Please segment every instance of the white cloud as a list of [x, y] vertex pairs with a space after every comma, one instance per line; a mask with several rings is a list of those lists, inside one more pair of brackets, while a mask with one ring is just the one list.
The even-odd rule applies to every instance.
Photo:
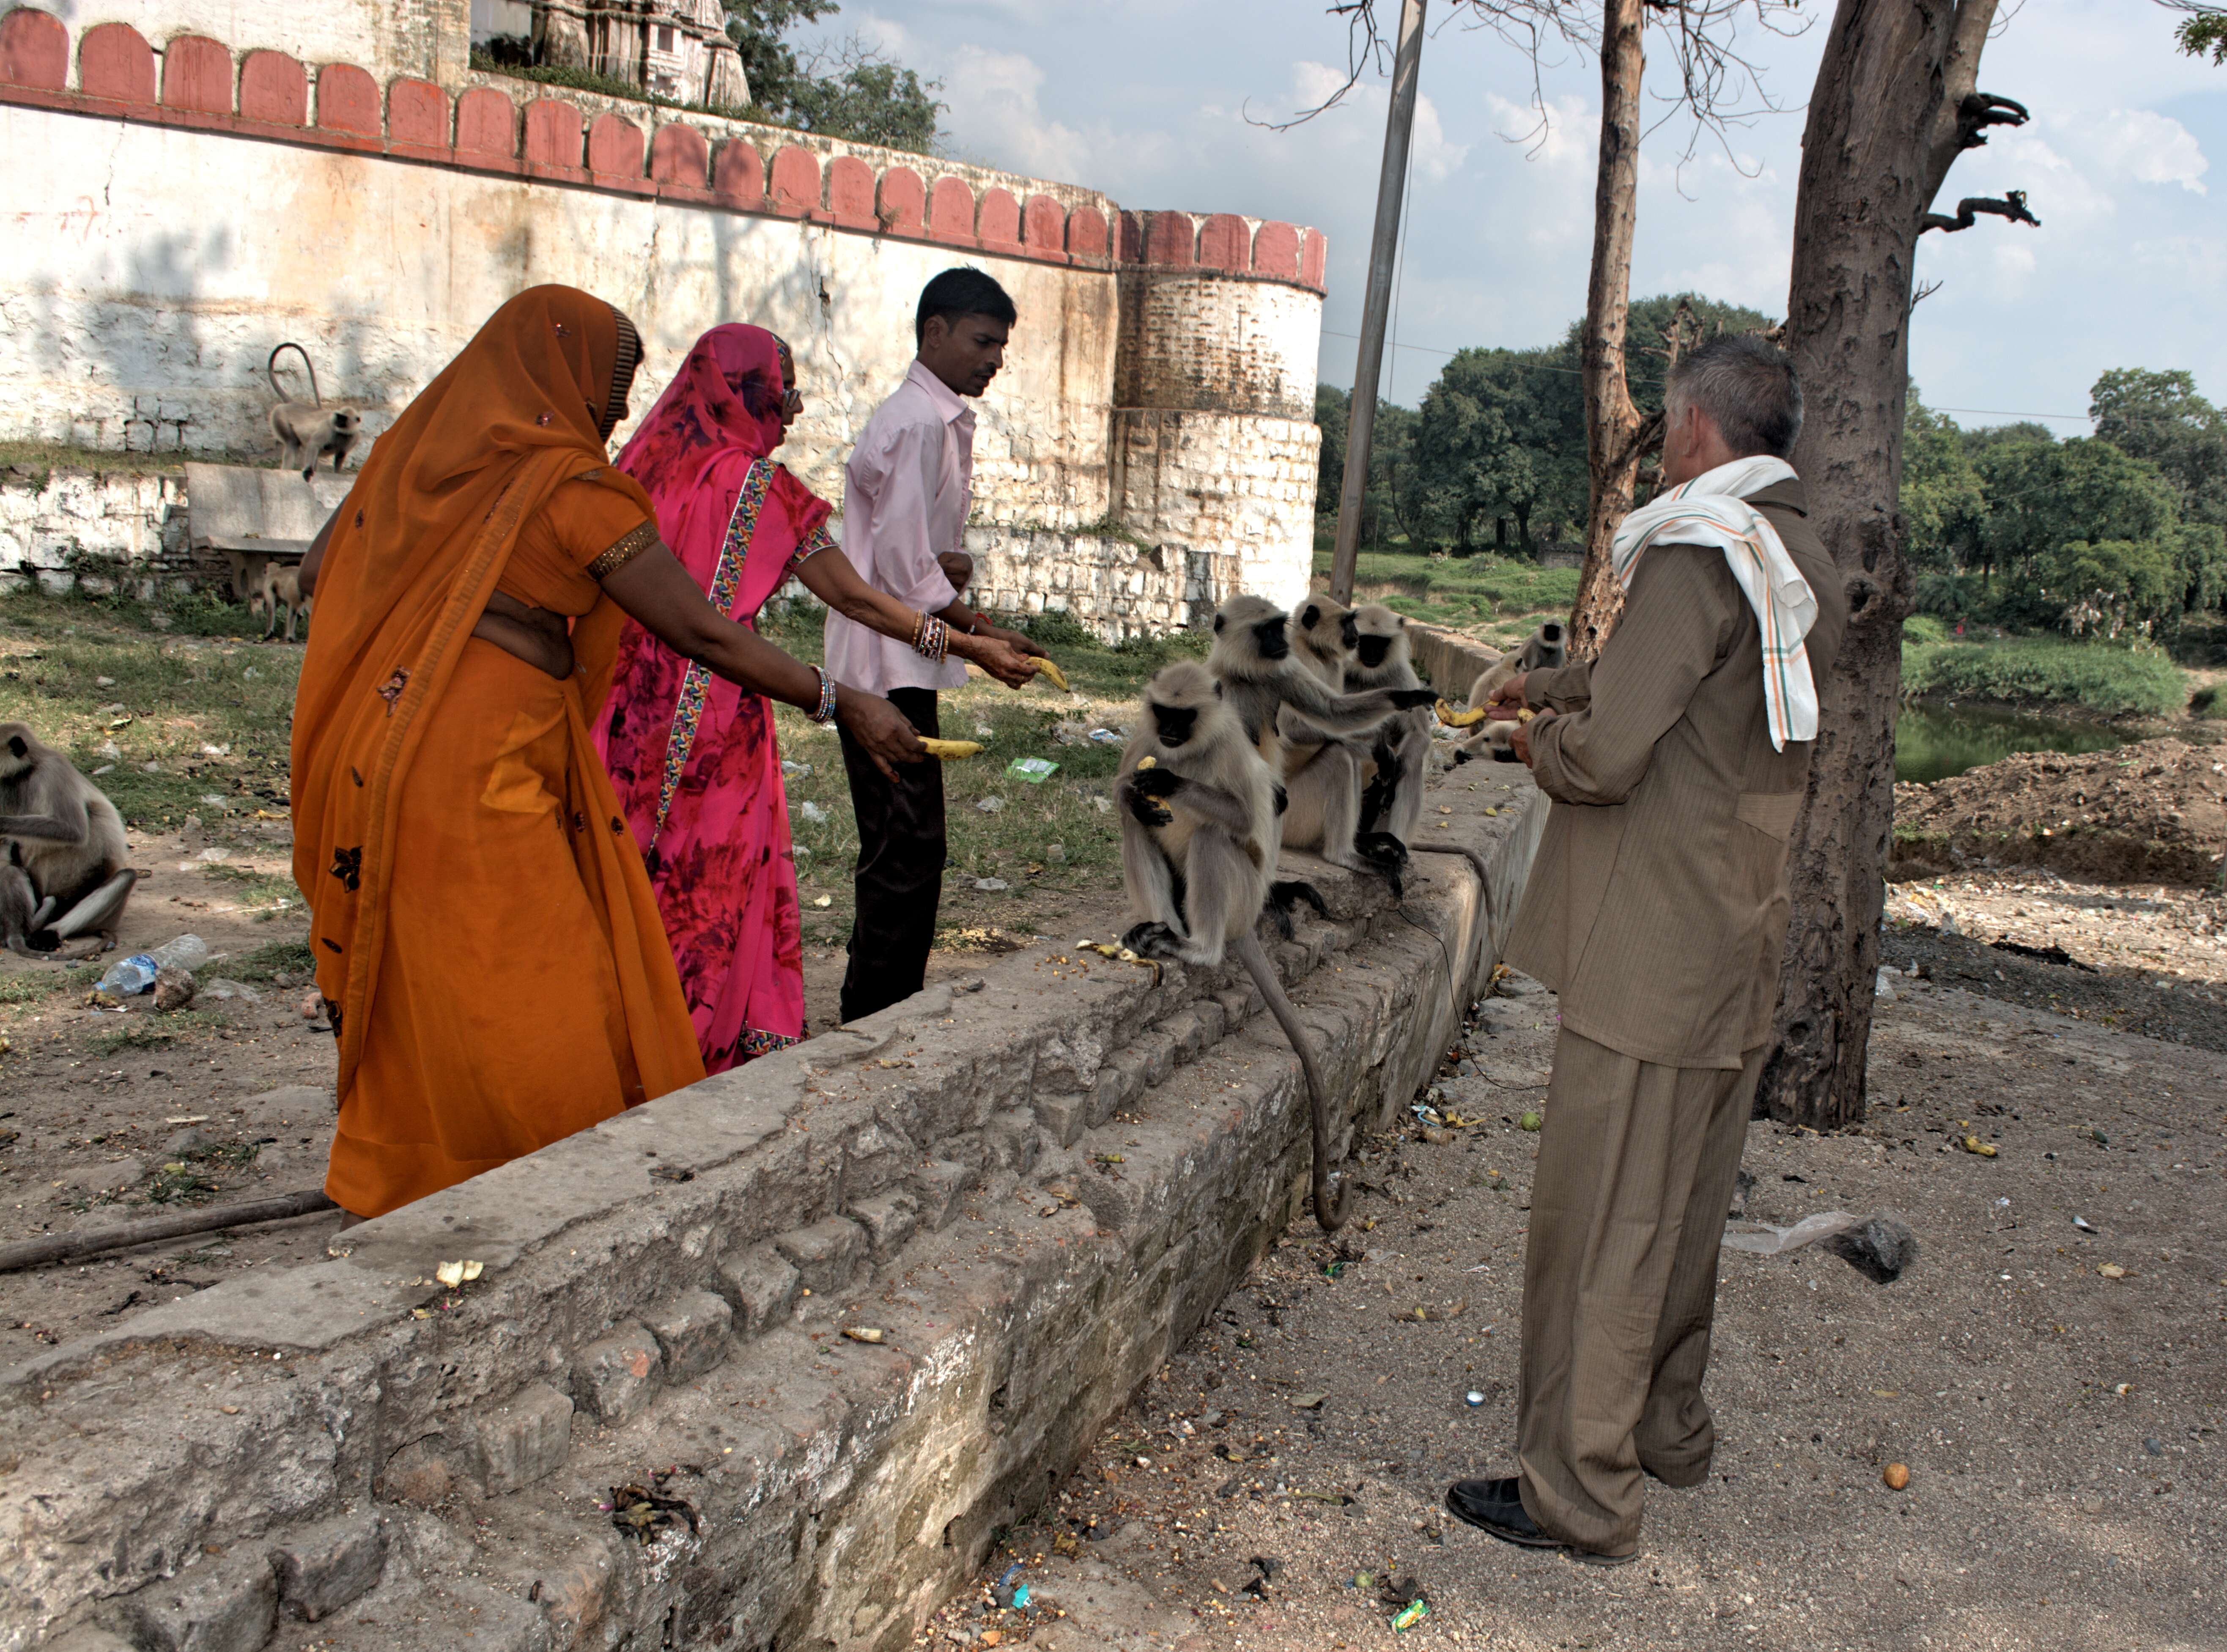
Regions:
[[2100, 118], [2085, 121], [2088, 151], [2106, 169], [2124, 174], [2140, 183], [2178, 186], [2198, 195], [2207, 192], [2202, 181], [2209, 164], [2196, 137], [2179, 121], [2148, 110], [2114, 109]]
[[[1433, 182], [1444, 182], [1458, 172], [1471, 146], [1449, 141], [1437, 105], [1428, 94], [1419, 92], [1411, 136], [1410, 169]], [[1315, 118], [1315, 122], [1344, 121], [1340, 137], [1351, 142], [1362, 131], [1374, 137], [1379, 157], [1389, 96], [1383, 86], [1364, 81], [1346, 91], [1337, 106]], [[1347, 76], [1324, 62], [1301, 59], [1292, 65], [1292, 95], [1295, 110], [1316, 109], [1344, 87]]]

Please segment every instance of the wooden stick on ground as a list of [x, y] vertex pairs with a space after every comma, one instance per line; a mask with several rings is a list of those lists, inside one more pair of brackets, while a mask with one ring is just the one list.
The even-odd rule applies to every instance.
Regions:
[[320, 1188], [216, 1207], [202, 1208], [110, 1227], [87, 1229], [0, 1246], [0, 1273], [70, 1260], [88, 1254], [239, 1226], [283, 1220], [337, 1208]]

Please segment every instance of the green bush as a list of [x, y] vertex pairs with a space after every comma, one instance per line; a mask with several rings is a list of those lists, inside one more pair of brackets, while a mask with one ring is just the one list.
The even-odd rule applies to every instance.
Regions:
[[2189, 700], [2189, 711], [2198, 718], [2210, 719], [2227, 718], [2227, 692], [2223, 692], [2222, 685], [2213, 684], [2198, 689]]
[[2181, 708], [2186, 692], [2185, 673], [2160, 651], [2036, 638], [2019, 638], [1988, 642], [1905, 642], [1903, 650], [1903, 691], [1906, 695], [1967, 698], [2017, 704], [2072, 705], [2105, 715], [2136, 713], [2163, 717]]
[[1902, 631], [1905, 644], [1936, 644], [1949, 641], [1949, 629], [1939, 618], [1927, 614], [1912, 614], [1903, 622]]

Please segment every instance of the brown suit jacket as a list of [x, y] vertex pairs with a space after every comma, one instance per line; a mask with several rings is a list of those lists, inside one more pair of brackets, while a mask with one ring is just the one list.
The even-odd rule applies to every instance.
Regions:
[[[1786, 850], [1808, 785], [1811, 743], [1774, 750], [1768, 734], [1758, 622], [1718, 548], [1659, 543], [1644, 552], [1619, 621], [1597, 660], [1528, 675], [1526, 700], [1551, 712], [1531, 724], [1535, 780], [1554, 802], [1509, 947], [1508, 961], [1559, 992], [1561, 1024], [1586, 1038], [1638, 1060], [1678, 1067], [1733, 1068], [1769, 1035], [1789, 907]], [[1812, 670], [1821, 686], [1840, 647], [1847, 616], [1843, 579], [1808, 521], [1802, 483], [1791, 479], [1753, 496], [1815, 591], [1819, 616], [1804, 641]]]

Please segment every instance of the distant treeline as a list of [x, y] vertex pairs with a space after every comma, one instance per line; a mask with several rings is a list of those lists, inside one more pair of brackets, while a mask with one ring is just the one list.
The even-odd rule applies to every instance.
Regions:
[[[2173, 634], [2189, 618], [2227, 606], [2227, 416], [2198, 394], [2190, 373], [2128, 368], [2105, 372], [2090, 392], [2094, 435], [2062, 440], [2031, 422], [1966, 431], [1910, 395], [1901, 500], [1919, 610], [1947, 619], [2108, 637]], [[1417, 409], [1380, 404], [1361, 534], [1362, 547], [1532, 558], [1583, 539], [1588, 485], [1576, 324], [1559, 344], [1529, 350], [1467, 348], [1450, 359]], [[1633, 397], [1645, 413], [1659, 410], [1662, 373], [1660, 347], [1681, 303], [1690, 307], [1704, 334], [1769, 327], [1760, 313], [1687, 293], [1634, 301], [1629, 333]], [[1334, 519], [1343, 481], [1350, 396], [1323, 386], [1316, 406], [1323, 438], [1318, 511]]]

